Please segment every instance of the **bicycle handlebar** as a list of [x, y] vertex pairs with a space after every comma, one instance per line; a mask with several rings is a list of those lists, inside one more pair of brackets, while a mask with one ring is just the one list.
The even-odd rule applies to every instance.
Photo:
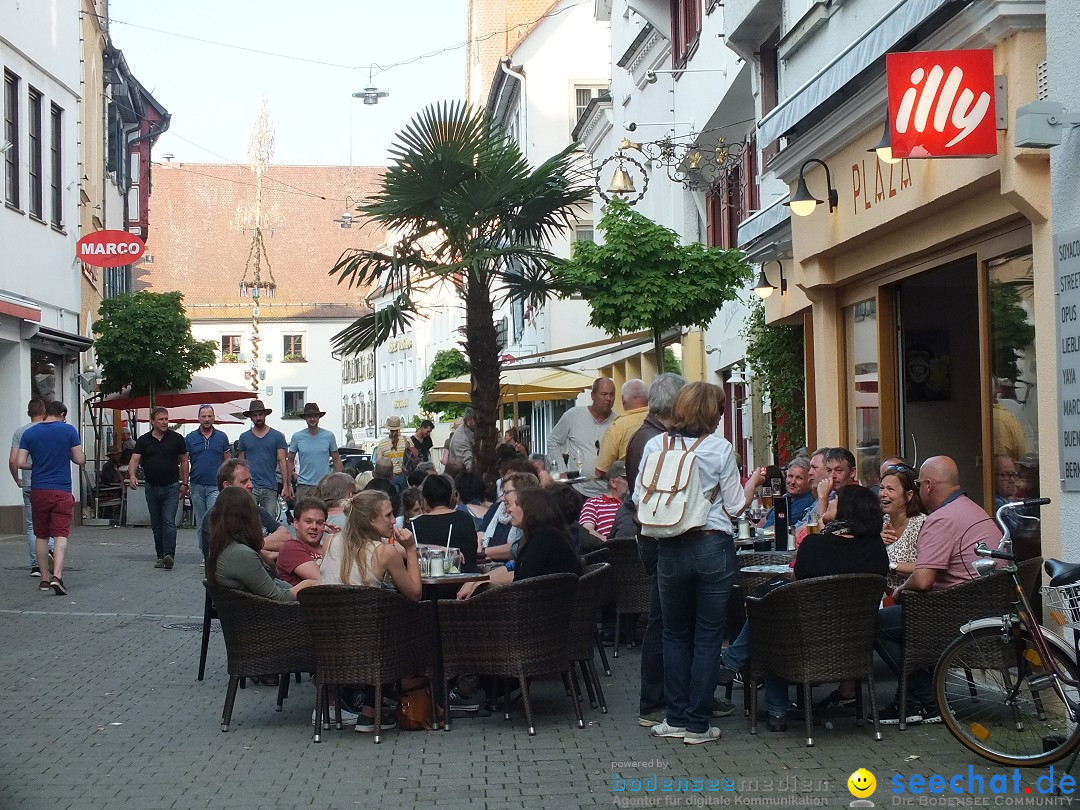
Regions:
[[1015, 559], [1015, 554], [998, 549], [991, 549], [980, 542], [975, 546], [974, 551], [977, 556], [986, 557], [1011, 561]]

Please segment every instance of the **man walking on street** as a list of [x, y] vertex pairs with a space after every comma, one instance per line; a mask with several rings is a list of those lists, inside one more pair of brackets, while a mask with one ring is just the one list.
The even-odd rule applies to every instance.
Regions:
[[[30, 493], [37, 554], [41, 568], [40, 591], [52, 589], [57, 595], [66, 595], [67, 591], [63, 581], [63, 571], [75, 500], [73, 496], [70, 464], [85, 465], [85, 457], [78, 432], [65, 422], [68, 408], [61, 402], [55, 399], [46, 406], [44, 421], [29, 427], [21, 438], [17, 459], [19, 469], [27, 470], [34, 466]], [[50, 536], [54, 538], [54, 557], [51, 574], [49, 568], [48, 544]]]
[[206, 514], [216, 501], [218, 494], [216, 478], [217, 471], [223, 461], [228, 459], [230, 442], [226, 434], [214, 427], [215, 413], [211, 405], [205, 404], [200, 406], [198, 413], [199, 429], [187, 435], [185, 441], [190, 462], [190, 488], [196, 529], [200, 529]]
[[448, 451], [448, 463], [459, 462], [465, 471], [473, 471], [473, 454], [475, 438], [476, 416], [472, 407], [467, 407], [464, 412], [462, 424], [454, 431], [449, 440]]
[[278, 516], [278, 475], [281, 479], [281, 497], [288, 501], [293, 495], [286, 454], [288, 443], [283, 433], [266, 425], [266, 417], [273, 412], [260, 400], [254, 399], [243, 414], [252, 420], [252, 428], [242, 434], [238, 441], [238, 458], [248, 461], [254, 486], [253, 494], [260, 507], [274, 515]]
[[403, 464], [403, 471], [406, 476], [416, 468], [418, 464], [430, 461], [430, 452], [433, 446], [431, 435], [435, 425], [431, 420], [423, 419], [414, 435], [410, 438]]
[[[21, 488], [23, 493], [24, 513], [30, 562], [30, 576], [41, 577], [36, 550], [36, 538], [34, 533], [30, 495], [32, 475], [30, 470], [20, 470], [18, 466], [18, 453], [23, 435], [28, 428], [43, 421], [45, 417], [45, 402], [40, 399], [33, 399], [28, 402], [27, 414], [31, 421], [14, 432], [9, 457], [9, 470], [17, 486]], [[50, 554], [53, 549], [53, 542], [50, 538], [49, 545]]]
[[[343, 472], [344, 468], [337, 447], [336, 439], [331, 432], [319, 427], [319, 420], [326, 414], [320, 410], [317, 403], [306, 403], [302, 415], [307, 423], [306, 429], [294, 433], [289, 443], [288, 452], [289, 471], [297, 470], [296, 500], [314, 496], [318, 482], [330, 471], [331, 461], [334, 472]], [[298, 454], [300, 458], [298, 468], [295, 461]]]
[[169, 428], [169, 414], [165, 407], [155, 407], [151, 412], [152, 429], [138, 438], [129, 465], [129, 485], [132, 490], [139, 488], [136, 473], [141, 462], [144, 471], [146, 500], [153, 532], [157, 559], [154, 568], [173, 569], [176, 550], [176, 515], [181, 495], [189, 493], [189, 459], [184, 438]]

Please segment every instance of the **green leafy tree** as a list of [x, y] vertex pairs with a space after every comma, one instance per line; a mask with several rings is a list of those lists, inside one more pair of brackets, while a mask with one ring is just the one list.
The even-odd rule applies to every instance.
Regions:
[[438, 413], [449, 419], [456, 419], [464, 414], [465, 405], [458, 403], [431, 401], [428, 396], [439, 381], [452, 378], [470, 373], [471, 369], [469, 362], [458, 349], [450, 349], [437, 352], [430, 367], [429, 372], [420, 385], [421, 395], [419, 406], [425, 412]]
[[749, 313], [742, 332], [746, 342], [746, 358], [754, 372], [754, 378], [770, 396], [774, 419], [776, 447], [780, 456], [790, 456], [806, 442], [805, 409], [804, 332], [801, 326], [773, 325], [765, 323], [765, 302], [755, 296], [751, 296]]
[[591, 197], [591, 179], [574, 167], [578, 159], [572, 144], [535, 168], [529, 165], [516, 144], [482, 112], [458, 101], [427, 107], [398, 135], [390, 151], [391, 163], [372, 202], [362, 207], [363, 215], [385, 226], [399, 240], [385, 251], [353, 249], [345, 252], [330, 272], [342, 283], [364, 287], [378, 286], [393, 296], [390, 304], [358, 319], [334, 338], [335, 347], [348, 355], [378, 345], [410, 326], [420, 316], [412, 291], [443, 280], [452, 284], [465, 307], [465, 352], [471, 364], [473, 406], [477, 417], [475, 457], [479, 470], [490, 467], [498, 439], [496, 419], [499, 396], [500, 357], [493, 314], [498, 296], [519, 298], [528, 306], [539, 306], [553, 293], [551, 268], [560, 261], [547, 247], [555, 235], [571, 226], [579, 207]]
[[1035, 326], [1028, 320], [1028, 315], [1022, 304], [1023, 299], [1016, 284], [997, 281], [990, 281], [991, 324], [993, 340], [993, 372], [995, 377], [1007, 379], [1015, 383], [1020, 376], [1018, 364], [1022, 351], [1033, 344], [1035, 333]]
[[661, 337], [667, 330], [684, 326], [706, 327], [724, 303], [737, 299], [738, 293], [751, 278], [751, 272], [738, 251], [707, 247], [699, 243], [681, 244], [677, 233], [652, 221], [620, 199], [608, 204], [598, 228], [604, 232], [604, 243], [576, 242], [573, 260], [557, 269], [563, 295], [579, 293], [590, 303], [592, 311], [589, 323], [614, 335], [647, 329], [652, 333], [657, 366], [662, 371], [666, 367]]
[[214, 365], [216, 344], [212, 341], [196, 341], [191, 332], [191, 322], [186, 316], [180, 292], [158, 293], [143, 291], [135, 293], [127, 293], [103, 300], [99, 309], [100, 319], [94, 323], [96, 356], [102, 372], [101, 391], [106, 394], [118, 392], [129, 385], [135, 396], [150, 395], [152, 403], [157, 391], [186, 389], [197, 371]]

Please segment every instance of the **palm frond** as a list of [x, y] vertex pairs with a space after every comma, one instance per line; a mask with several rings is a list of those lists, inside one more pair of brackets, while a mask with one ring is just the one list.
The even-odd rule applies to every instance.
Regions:
[[345, 354], [354, 354], [380, 345], [392, 337], [407, 330], [413, 323], [418, 315], [415, 305], [406, 293], [401, 293], [388, 306], [360, 317], [344, 329], [333, 336], [332, 341], [335, 351]]

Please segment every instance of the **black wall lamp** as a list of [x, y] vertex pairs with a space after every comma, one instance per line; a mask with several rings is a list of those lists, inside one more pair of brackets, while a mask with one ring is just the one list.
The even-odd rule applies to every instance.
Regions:
[[793, 214], [800, 216], [808, 216], [815, 210], [817, 205], [824, 204], [822, 200], [816, 198], [809, 192], [804, 175], [806, 167], [812, 164], [818, 164], [824, 168], [827, 182], [829, 211], [834, 211], [838, 206], [838, 193], [831, 181], [831, 173], [826, 163], [820, 159], [812, 158], [804, 162], [800, 169], [798, 182], [795, 193], [784, 205], [789, 206]]
[[880, 140], [875, 146], [867, 150], [869, 152], [874, 152], [881, 161], [888, 164], [896, 164], [902, 159], [893, 157], [891, 142], [891, 125], [888, 114], [888, 109], [886, 111], [884, 131]]
[[[764, 272], [764, 266], [770, 262], [765, 262], [761, 267], [756, 285], [753, 289], [756, 294], [762, 299], [768, 298], [777, 287], [769, 282]], [[786, 293], [787, 287], [787, 282], [784, 276], [782, 263], [778, 260], [774, 260], [779, 268], [779, 277], [780, 283], [779, 288], [782, 295]]]

